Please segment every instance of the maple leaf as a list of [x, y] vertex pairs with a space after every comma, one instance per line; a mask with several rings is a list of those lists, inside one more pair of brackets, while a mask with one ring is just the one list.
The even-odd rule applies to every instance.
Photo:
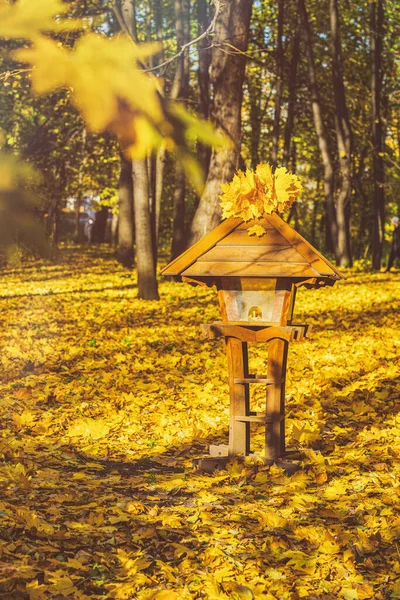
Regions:
[[346, 487], [344, 483], [338, 479], [332, 482], [327, 486], [325, 490], [324, 495], [327, 500], [334, 500], [338, 498], [346, 496]]
[[253, 235], [257, 235], [258, 237], [262, 237], [266, 232], [265, 228], [260, 225], [256, 224], [254, 225], [248, 229], [248, 233], [250, 236]]
[[[273, 171], [271, 166], [261, 162], [254, 171], [247, 169], [245, 173], [239, 170], [234, 176], [232, 182], [220, 185], [223, 193], [220, 197], [223, 219], [231, 216], [240, 217], [245, 221], [263, 216], [265, 213], [269, 214], [276, 210], [282, 211], [288, 209], [297, 199], [301, 191], [301, 184], [297, 176], [288, 173], [284, 167], [277, 168]], [[252, 226], [250, 235], [254, 234], [261, 235]]]
[[34, 39], [41, 31], [57, 31], [70, 30], [82, 28], [82, 22], [74, 19], [56, 19], [57, 16], [65, 14], [69, 10], [69, 6], [61, 0], [18, 0], [14, 3], [10, 4], [5, 0], [1, 0], [0, 5], [0, 36], [8, 38], [21, 38]]
[[[151, 78], [139, 69], [137, 62], [159, 50], [159, 44], [145, 44], [140, 46], [133, 44], [129, 38], [123, 34], [110, 38], [90, 33], [79, 39], [73, 50], [67, 50], [52, 40], [42, 37], [34, 42], [32, 48], [22, 49], [15, 52], [16, 57], [35, 66], [32, 76], [33, 88], [39, 94], [46, 93], [56, 88], [67, 87], [72, 88], [72, 96], [75, 103], [81, 111], [89, 127], [94, 131], [100, 132], [112, 125], [126, 127], [129, 119], [124, 113], [124, 108], [134, 119], [134, 113], [150, 116], [153, 122], [162, 121], [162, 111], [156, 88]], [[131, 85], [125, 85], [128, 77]]]

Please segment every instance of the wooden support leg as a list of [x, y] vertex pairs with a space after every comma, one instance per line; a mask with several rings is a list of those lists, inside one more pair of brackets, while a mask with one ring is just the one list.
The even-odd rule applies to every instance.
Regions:
[[226, 345], [229, 373], [230, 407], [229, 448], [228, 452], [229, 456], [241, 454], [248, 454], [250, 451], [250, 423], [237, 421], [234, 417], [249, 415], [249, 384], [239, 384], [234, 382], [235, 378], [244, 378], [248, 376], [248, 356], [247, 343], [232, 337], [226, 337]]
[[266, 425], [265, 450], [265, 456], [268, 460], [283, 457], [285, 450], [285, 426], [284, 422], [285, 410], [285, 382], [288, 346], [288, 342], [280, 339], [274, 339], [269, 342], [268, 353], [268, 378], [274, 381], [267, 386], [266, 415], [274, 422]]

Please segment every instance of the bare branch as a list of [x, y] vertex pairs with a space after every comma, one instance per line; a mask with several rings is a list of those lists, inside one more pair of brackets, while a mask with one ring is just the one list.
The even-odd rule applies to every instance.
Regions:
[[167, 60], [160, 64], [152, 68], [146, 69], [144, 70], [148, 71], [155, 71], [162, 68], [166, 67], [178, 58], [184, 53], [186, 49], [197, 43], [206, 37], [210, 34], [214, 33], [217, 19], [224, 5], [220, 0], [214, 0], [213, 3], [215, 7], [215, 12], [212, 20], [206, 30], [201, 34], [197, 37], [183, 45], [179, 51], [173, 56]]

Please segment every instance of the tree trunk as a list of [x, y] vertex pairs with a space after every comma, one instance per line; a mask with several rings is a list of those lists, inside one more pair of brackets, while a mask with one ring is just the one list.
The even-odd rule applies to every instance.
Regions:
[[127, 159], [121, 153], [121, 168], [118, 187], [118, 200], [119, 208], [118, 231], [118, 241], [117, 258], [125, 267], [132, 268], [134, 260], [134, 253], [133, 244], [134, 240], [133, 229], [133, 195], [132, 172], [131, 161]]
[[79, 243], [80, 231], [79, 233], [80, 217], [80, 211], [83, 195], [83, 178], [85, 162], [85, 153], [87, 134], [86, 129], [83, 125], [82, 129], [81, 144], [81, 158], [79, 166], [78, 179], [78, 187], [75, 208], [75, 216], [74, 239], [75, 243]]
[[75, 199], [75, 204], [74, 211], [75, 209], [74, 220], [74, 241], [75, 243], [79, 243], [80, 239], [80, 212], [82, 201], [83, 196], [82, 192], [81, 185], [79, 185], [79, 189]]
[[[205, 119], [208, 119], [210, 115], [210, 83], [209, 70], [211, 62], [211, 55], [210, 40], [204, 37], [198, 44], [199, 61], [198, 76], [198, 106], [197, 113]], [[208, 13], [206, 0], [198, 0], [197, 5], [198, 31], [199, 36], [208, 28]], [[198, 144], [198, 159], [203, 168], [205, 175], [207, 175], [211, 154], [211, 147], [202, 144]]]
[[[190, 243], [194, 243], [214, 227], [219, 221], [221, 214], [219, 196], [221, 192], [220, 185], [231, 180], [237, 166], [240, 153], [242, 91], [246, 63], [243, 54], [247, 49], [252, 2], [251, 0], [233, 0], [225, 4], [217, 22], [215, 40], [217, 45], [213, 48], [211, 68], [211, 81], [213, 85], [214, 94], [212, 106], [212, 116], [217, 128], [230, 138], [232, 143], [231, 147], [217, 148], [212, 149], [209, 171], [204, 190], [192, 223], [190, 239]], [[234, 52], [230, 46], [228, 53], [223, 45], [226, 41], [239, 51]]]
[[162, 199], [163, 193], [164, 173], [167, 156], [167, 152], [165, 146], [161, 145], [156, 154], [155, 169], [155, 188], [154, 193], [155, 201], [154, 208], [155, 206], [154, 223], [154, 241], [156, 249], [158, 249], [159, 234], [161, 210]]
[[333, 249], [337, 260], [339, 259], [337, 252], [337, 227], [336, 212], [334, 200], [334, 172], [333, 163], [328, 144], [328, 139], [322, 115], [322, 109], [318, 89], [315, 64], [312, 45], [311, 31], [305, 4], [305, 0], [298, 0], [299, 11], [302, 23], [302, 31], [307, 59], [308, 65], [308, 73], [312, 105], [313, 117], [324, 168], [324, 191], [327, 215], [328, 230]]
[[113, 213], [112, 218], [111, 226], [110, 245], [114, 247], [117, 245], [118, 241], [118, 214]]
[[289, 166], [291, 145], [291, 141], [294, 124], [296, 97], [297, 69], [299, 60], [300, 38], [300, 29], [301, 25], [299, 17], [297, 18], [295, 34], [294, 35], [292, 47], [292, 53], [289, 77], [289, 93], [287, 113], [287, 117], [284, 135], [283, 160], [283, 164], [287, 169]]
[[[174, 258], [183, 251], [184, 247], [185, 231], [185, 175], [183, 170], [180, 165], [176, 162], [175, 175], [174, 204], [174, 212], [172, 237], [171, 258]], [[188, 51], [184, 51], [186, 52], [180, 57], [176, 72], [171, 95], [172, 98], [187, 103], [189, 96], [190, 74], [190, 67]], [[178, 49], [190, 40], [190, 32], [189, 28], [190, 20], [190, 8], [188, 0], [175, 0], [176, 33]]]
[[185, 175], [181, 165], [177, 162], [176, 165], [174, 199], [173, 233], [171, 256], [170, 260], [172, 260], [182, 253], [185, 248]]
[[[155, 178], [153, 194], [154, 194], [153, 232], [154, 238], [155, 256], [155, 260], [157, 259], [157, 255], [159, 235], [160, 220], [164, 178], [164, 172], [167, 156], [165, 145], [163, 143], [157, 151], [155, 161]], [[158, 42], [162, 42], [163, 38], [162, 13], [162, 0], [154, 0], [153, 5], [156, 38]], [[155, 56], [155, 62], [158, 64], [164, 61], [164, 49], [162, 49], [160, 53]]]
[[136, 249], [136, 256], [138, 276], [138, 297], [142, 299], [151, 300], [159, 300], [154, 257], [151, 220], [149, 201], [149, 188], [147, 159], [132, 161], [133, 184], [134, 194], [134, 206]]
[[282, 40], [283, 36], [284, 10], [284, 0], [278, 0], [278, 27], [277, 38], [276, 61], [277, 72], [276, 87], [275, 101], [274, 122], [272, 134], [271, 164], [274, 168], [277, 166], [279, 142], [280, 121], [283, 90], [284, 62], [284, 56]]
[[94, 225], [93, 230], [93, 238], [95, 242], [100, 243], [104, 243], [105, 241], [107, 223], [109, 211], [108, 207], [101, 207], [100, 211], [96, 212]]
[[134, 0], [121, 0], [121, 12], [123, 20], [133, 40], [137, 42], [137, 29], [135, 9], [135, 4]]
[[384, 29], [383, 0], [371, 0], [369, 5], [370, 11], [370, 37], [372, 72], [371, 86], [372, 114], [373, 167], [374, 189], [372, 208], [372, 269], [378, 272], [381, 267], [384, 232], [385, 207], [384, 184], [384, 141], [381, 108], [382, 84], [382, 45]]
[[350, 231], [350, 208], [352, 183], [351, 160], [351, 132], [346, 99], [342, 65], [338, 0], [330, 0], [330, 18], [332, 42], [332, 69], [334, 96], [336, 112], [335, 119], [336, 136], [341, 178], [336, 207], [337, 219], [338, 246], [337, 249], [339, 266], [352, 266]]

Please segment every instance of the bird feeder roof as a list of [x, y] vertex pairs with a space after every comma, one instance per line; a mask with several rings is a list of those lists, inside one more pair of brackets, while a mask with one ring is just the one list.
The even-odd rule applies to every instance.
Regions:
[[[240, 218], [232, 217], [228, 218], [169, 264], [161, 271], [165, 276], [173, 276], [179, 280], [202, 284], [212, 285], [219, 277], [291, 278], [297, 284], [309, 287], [318, 287], [325, 284], [331, 285], [345, 276], [275, 212], [262, 218], [246, 222]], [[262, 225], [266, 231], [261, 237], [248, 234], [248, 229], [256, 224]]]

